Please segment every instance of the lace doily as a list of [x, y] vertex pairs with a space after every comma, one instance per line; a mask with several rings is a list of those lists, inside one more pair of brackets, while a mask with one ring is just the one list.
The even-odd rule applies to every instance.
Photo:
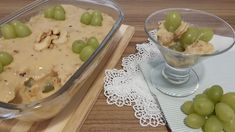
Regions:
[[160, 53], [154, 44], [149, 39], [149, 43], [137, 44], [136, 49], [137, 49], [137, 53], [128, 56], [123, 58], [122, 63], [123, 69], [117, 70], [118, 69], [107, 70], [105, 71], [104, 94], [107, 98], [107, 104], [114, 104], [119, 107], [126, 106], [132, 106], [135, 112], [135, 117], [139, 119], [142, 126], [149, 126], [156, 127], [160, 125], [165, 125], [166, 121], [163, 116], [163, 113], [161, 112], [160, 107], [158, 103], [151, 94], [140, 70], [138, 64], [142, 62], [152, 58], [153, 56], [157, 56], [161, 59]]

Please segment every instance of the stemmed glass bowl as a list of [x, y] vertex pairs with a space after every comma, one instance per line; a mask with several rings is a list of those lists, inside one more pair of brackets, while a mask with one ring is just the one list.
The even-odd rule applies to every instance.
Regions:
[[[150, 39], [156, 44], [158, 48], [164, 59], [164, 62], [156, 64], [156, 66], [151, 70], [150, 81], [153, 87], [165, 94], [176, 97], [184, 97], [193, 94], [199, 87], [199, 77], [195, 71], [193, 70], [193, 66], [199, 63], [204, 58], [208, 58], [212, 56], [218, 55], [227, 51], [234, 45], [235, 41], [235, 34], [233, 28], [226, 22], [222, 19], [212, 14], [203, 11], [191, 9], [183, 8], [168, 8], [170, 9], [165, 9], [157, 11], [148, 16], [145, 22], [145, 31]], [[209, 43], [213, 45], [215, 50], [213, 53], [200, 55], [198, 54], [191, 54], [183, 52], [179, 52], [168, 48], [160, 44], [156, 36], [155, 32], [157, 32], [157, 28], [159, 21], [164, 20], [167, 13], [172, 12], [170, 11], [175, 11], [180, 13], [183, 21], [184, 21], [195, 27], [205, 27], [213, 29], [214, 34], [212, 39]]]

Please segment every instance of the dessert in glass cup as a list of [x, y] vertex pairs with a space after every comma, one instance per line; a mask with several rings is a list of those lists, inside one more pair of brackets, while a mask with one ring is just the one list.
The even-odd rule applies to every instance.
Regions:
[[[199, 78], [196, 72], [191, 68], [200, 62], [203, 58], [207, 58], [211, 56], [217, 55], [227, 51], [234, 45], [235, 37], [234, 31], [232, 27], [226, 22], [222, 19], [212, 14], [202, 11], [192, 9], [180, 8], [170, 8], [157, 11], [153, 13], [146, 19], [145, 24], [145, 30], [151, 40], [156, 44], [162, 55], [165, 61], [156, 65], [151, 71], [150, 80], [153, 86], [163, 93], [171, 96], [178, 97], [182, 97], [190, 95], [194, 93], [199, 87]], [[227, 39], [222, 43], [217, 39]]]

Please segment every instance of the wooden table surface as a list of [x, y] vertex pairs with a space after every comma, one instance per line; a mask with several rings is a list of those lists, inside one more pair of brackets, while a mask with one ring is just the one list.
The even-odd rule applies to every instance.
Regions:
[[[173, 0], [115, 0], [120, 4], [123, 9], [125, 14], [125, 18], [124, 23], [135, 27], [136, 31], [128, 46], [124, 52], [123, 57], [133, 53], [135, 53], [135, 44], [145, 42], [147, 38], [143, 27], [145, 18], [151, 13], [157, 10], [165, 8], [174, 7], [181, 7], [197, 9], [207, 11], [213, 13], [217, 15], [225, 20], [235, 28], [235, 0]], [[93, 131], [108, 132], [110, 131], [115, 132], [154, 132], [163, 132], [170, 131], [164, 126], [160, 126], [155, 128], [151, 127], [140, 127], [139, 120], [135, 118], [134, 113], [132, 107], [123, 107], [119, 108], [114, 105], [107, 105], [106, 98], [102, 92], [87, 118], [81, 130], [83, 132]], [[2, 17], [17, 9], [19, 9], [34, 0], [1, 0], [0, 5], [0, 17]], [[116, 67], [117, 68], [121, 68], [121, 59]]]

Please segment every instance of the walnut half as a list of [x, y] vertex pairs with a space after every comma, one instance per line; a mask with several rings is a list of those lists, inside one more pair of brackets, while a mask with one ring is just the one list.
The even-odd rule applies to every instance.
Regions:
[[36, 42], [34, 44], [34, 50], [39, 51], [46, 49], [50, 49], [54, 47], [55, 44], [62, 44], [66, 42], [67, 42], [68, 38], [66, 37], [68, 37], [67, 33], [68, 35], [67, 31], [61, 31], [57, 28], [53, 28], [55, 29], [49, 29], [48, 31], [44, 32], [43, 32], [36, 38]]
[[183, 21], [182, 21], [180, 26], [178, 27], [174, 33], [175, 35], [175, 39], [179, 39], [183, 33], [185, 33], [189, 27], [189, 24]]

